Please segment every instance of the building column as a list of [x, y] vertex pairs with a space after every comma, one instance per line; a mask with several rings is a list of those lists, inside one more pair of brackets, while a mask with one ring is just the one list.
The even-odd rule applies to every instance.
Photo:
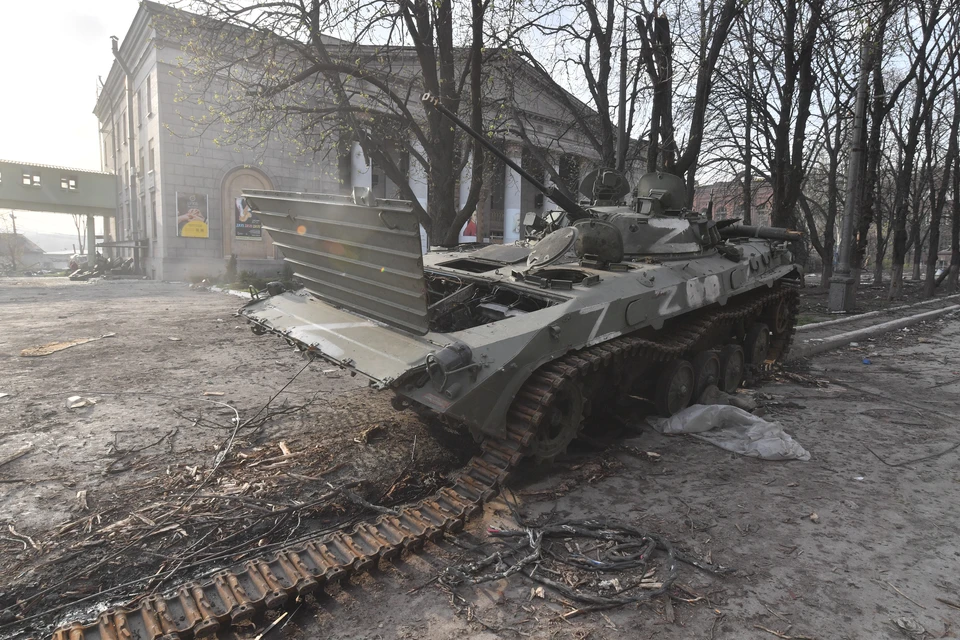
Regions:
[[86, 219], [87, 245], [88, 264], [90, 268], [95, 264], [96, 256], [95, 217], [92, 215], [87, 215]]
[[372, 168], [367, 161], [359, 143], [353, 142], [351, 148], [351, 192], [353, 187], [363, 187], [368, 189], [372, 188]]
[[[428, 185], [427, 176], [425, 170], [416, 158], [411, 152], [409, 159], [408, 184], [423, 209], [427, 211], [428, 201]], [[429, 251], [430, 243], [427, 232], [420, 224], [421, 244], [423, 254]], [[419, 155], [423, 156], [424, 152], [422, 147], [418, 141], [414, 140], [411, 144]]]
[[[559, 209], [559, 208], [554, 201], [545, 195], [544, 196], [544, 204], [542, 208], [542, 212], [547, 212], [553, 210]], [[553, 168], [559, 176], [560, 168], [559, 164], [555, 159], [548, 155], [547, 159]], [[545, 172], [544, 180], [545, 182], [545, 186], [549, 186], [553, 182], [549, 172]]]
[[[512, 243], [520, 239], [521, 193], [521, 176], [509, 166], [505, 166], [504, 193], [504, 225], [503, 240], [504, 244]], [[521, 165], [521, 150], [519, 146], [512, 145], [507, 149], [508, 157], [518, 165]]]
[[[467, 202], [472, 183], [472, 176], [473, 166], [471, 154], [461, 172], [458, 202], [459, 209], [463, 210]], [[460, 242], [476, 242], [478, 239], [476, 232], [469, 234], [465, 233], [466, 228], [472, 223], [474, 231], [477, 227], [478, 221], [476, 217], [477, 213], [476, 208], [471, 217], [464, 224], [460, 231], [459, 236]]]

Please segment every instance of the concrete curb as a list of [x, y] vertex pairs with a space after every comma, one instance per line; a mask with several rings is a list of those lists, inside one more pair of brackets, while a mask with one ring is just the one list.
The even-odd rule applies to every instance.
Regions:
[[824, 352], [846, 345], [853, 341], [875, 337], [879, 335], [913, 325], [955, 311], [960, 311], [960, 305], [953, 305], [948, 307], [893, 320], [870, 327], [834, 335], [817, 342], [811, 342], [795, 345], [791, 350], [788, 361], [792, 361]]
[[887, 309], [873, 311], [861, 314], [845, 315], [837, 319], [803, 325], [797, 328], [798, 332], [855, 321], [888, 313], [927, 305], [950, 300], [960, 298], [960, 294], [954, 294], [941, 298], [932, 298], [928, 300], [917, 303], [907, 305], [903, 305]]

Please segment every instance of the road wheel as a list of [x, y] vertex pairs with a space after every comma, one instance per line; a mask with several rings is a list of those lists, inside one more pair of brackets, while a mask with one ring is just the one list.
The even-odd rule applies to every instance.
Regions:
[[657, 383], [654, 401], [660, 416], [669, 417], [687, 407], [693, 395], [695, 383], [695, 375], [694, 368], [689, 361], [676, 359], [669, 362], [662, 371]]
[[763, 323], [753, 323], [747, 331], [744, 342], [743, 349], [746, 363], [755, 367], [761, 367], [766, 360], [769, 349], [769, 329], [767, 325]]
[[693, 397], [694, 402], [698, 401], [701, 395], [706, 388], [711, 385], [720, 385], [720, 360], [716, 353], [712, 351], [704, 351], [697, 354], [691, 362], [695, 375], [695, 379]]
[[789, 330], [791, 323], [791, 313], [790, 304], [786, 297], [782, 297], [771, 305], [767, 310], [766, 318], [769, 322], [774, 334], [779, 335], [785, 333]]
[[530, 447], [530, 454], [539, 462], [550, 462], [558, 455], [565, 452], [568, 446], [576, 437], [580, 430], [584, 415], [585, 401], [582, 391], [578, 383], [567, 380], [554, 393], [554, 399], [546, 411], [536, 436]]
[[743, 348], [735, 344], [724, 346], [720, 353], [719, 359], [720, 363], [720, 371], [718, 387], [723, 391], [727, 393], [734, 393], [743, 381], [745, 369], [745, 358]]

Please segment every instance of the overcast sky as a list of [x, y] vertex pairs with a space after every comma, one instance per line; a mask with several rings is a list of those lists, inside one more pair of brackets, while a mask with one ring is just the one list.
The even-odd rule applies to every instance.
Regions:
[[[96, 170], [101, 169], [97, 121], [92, 112], [95, 103], [98, 76], [106, 78], [112, 62], [110, 35], [124, 36], [138, 8], [137, 0], [42, 0], [35, 2], [0, 0], [0, 88], [0, 159], [29, 162]], [[17, 228], [52, 232], [75, 233], [69, 216], [21, 212], [17, 214]]]

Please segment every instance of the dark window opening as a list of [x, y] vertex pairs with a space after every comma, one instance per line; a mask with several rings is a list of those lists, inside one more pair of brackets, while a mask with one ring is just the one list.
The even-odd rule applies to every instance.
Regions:
[[73, 191], [77, 189], [77, 178], [74, 176], [61, 176], [61, 189]]
[[493, 264], [477, 260], [466, 258], [461, 258], [437, 264], [438, 266], [476, 273], [482, 273], [495, 270], [503, 266], [499, 264]]
[[22, 176], [22, 184], [25, 186], [34, 186], [38, 187], [41, 186], [41, 178], [38, 172], [31, 170], [24, 170]]

